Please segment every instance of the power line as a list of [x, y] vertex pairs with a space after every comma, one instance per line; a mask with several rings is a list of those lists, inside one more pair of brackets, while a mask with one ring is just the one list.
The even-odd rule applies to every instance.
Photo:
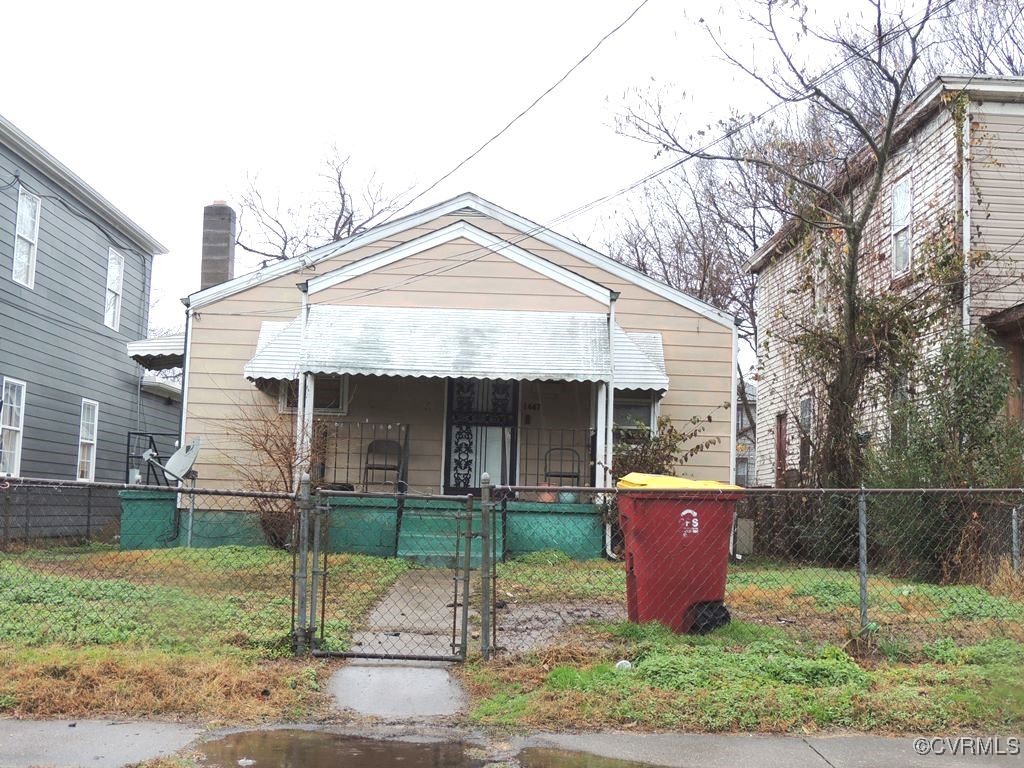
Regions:
[[533, 109], [548, 95], [560, 85], [577, 69], [581, 66], [611, 37], [629, 22], [650, 0], [642, 0], [627, 17], [606, 34], [580, 59], [574, 64], [557, 80], [536, 98], [524, 109], [504, 125], [501, 129], [448, 171], [422, 191], [389, 214], [381, 223], [385, 223], [398, 213], [407, 208], [446, 180], [478, 155]]
[[[389, 285], [371, 289], [346, 297], [346, 301], [353, 301], [400, 288], [426, 278], [442, 274], [479, 260], [488, 254], [502, 251], [553, 227], [638, 188], [669, 171], [682, 165], [755, 124], [774, 111], [792, 102], [792, 99], [783, 99], [736, 125], [687, 155], [650, 172], [638, 179], [618, 189], [593, 199], [557, 216], [546, 224], [536, 226], [493, 249], [479, 246], [454, 257], [458, 260], [404, 279]], [[806, 96], [815, 88], [829, 80], [860, 59], [875, 52], [896, 38], [906, 33], [906, 28], [891, 30], [879, 39], [859, 48], [809, 81], [806, 89]], [[939, 14], [952, 6], [957, 0], [947, 0], [931, 13]], [[926, 19], [927, 10], [922, 16], [907, 27], [920, 23]], [[430, 189], [428, 189], [392, 214], [397, 213]], [[270, 310], [266, 314], [276, 314], [281, 310]], [[630, 17], [643, 7], [642, 3]]]

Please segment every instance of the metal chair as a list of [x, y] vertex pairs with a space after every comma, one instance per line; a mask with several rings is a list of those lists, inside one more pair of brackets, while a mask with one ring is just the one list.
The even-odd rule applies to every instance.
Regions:
[[[389, 472], [396, 472], [394, 483], [396, 487], [403, 481], [403, 453], [402, 446], [397, 441], [385, 439], [374, 439], [368, 444], [363, 474], [363, 490], [365, 491], [370, 483], [370, 473], [383, 472], [385, 476]], [[387, 480], [373, 483], [375, 484], [387, 484]]]
[[[582, 461], [579, 453], [576, 449], [559, 447], [549, 449], [545, 452], [544, 461], [545, 470], [544, 475], [545, 481], [555, 480], [557, 485], [567, 485], [579, 486], [581, 482]], [[563, 482], [570, 479], [571, 483]]]

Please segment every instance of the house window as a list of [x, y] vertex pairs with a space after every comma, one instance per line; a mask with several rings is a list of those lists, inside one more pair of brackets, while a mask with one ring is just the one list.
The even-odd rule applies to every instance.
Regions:
[[653, 427], [653, 400], [649, 397], [616, 397], [613, 406], [613, 425], [616, 430], [645, 430], [650, 431]]
[[24, 409], [26, 385], [22, 382], [8, 378], [4, 380], [2, 406], [0, 410], [0, 474], [19, 476], [24, 420]]
[[80, 430], [77, 475], [77, 480], [92, 482], [95, 477], [97, 430], [98, 426], [98, 402], [83, 398], [81, 407]]
[[912, 255], [911, 242], [911, 211], [912, 205], [910, 177], [905, 175], [894, 184], [892, 192], [892, 275], [897, 276], [905, 273], [910, 269]]
[[735, 484], [745, 487], [749, 485], [749, 459], [746, 457], [738, 457], [736, 461]]
[[814, 403], [812, 395], [808, 395], [801, 399], [799, 414], [800, 435], [799, 468], [802, 473], [809, 471], [811, 458], [812, 435], [814, 412]]
[[[314, 386], [314, 413], [326, 414], [343, 415], [347, 413], [348, 400], [348, 376], [336, 376], [316, 375]], [[279, 389], [279, 410], [283, 412], [293, 412], [297, 409], [298, 397], [298, 382], [294, 380], [289, 382], [281, 382]]]
[[115, 331], [119, 329], [122, 299], [124, 263], [124, 255], [110, 247], [108, 254], [104, 323], [108, 327]]
[[34, 285], [41, 202], [41, 198], [20, 188], [19, 194], [12, 276], [14, 281], [31, 289]]

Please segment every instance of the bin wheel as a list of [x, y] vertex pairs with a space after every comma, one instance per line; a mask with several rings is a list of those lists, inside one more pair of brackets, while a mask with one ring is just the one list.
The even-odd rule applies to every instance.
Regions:
[[698, 603], [693, 606], [694, 616], [690, 631], [695, 634], [706, 634], [729, 623], [731, 619], [730, 613], [726, 606], [720, 601]]

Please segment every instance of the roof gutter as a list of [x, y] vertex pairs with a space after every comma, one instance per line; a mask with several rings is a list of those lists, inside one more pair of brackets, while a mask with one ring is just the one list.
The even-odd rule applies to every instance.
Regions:
[[67, 191], [82, 205], [105, 222], [130, 238], [148, 254], [161, 255], [168, 253], [168, 249], [138, 225], [67, 167], [4, 117], [0, 115], [0, 141]]

